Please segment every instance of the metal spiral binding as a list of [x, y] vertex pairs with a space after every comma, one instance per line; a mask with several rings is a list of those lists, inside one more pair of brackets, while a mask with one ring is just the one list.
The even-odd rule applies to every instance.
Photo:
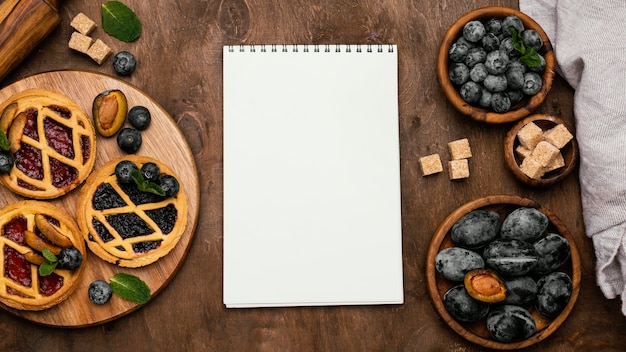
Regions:
[[[279, 51], [284, 52], [299, 52], [301, 47], [303, 52], [310, 52], [310, 47], [313, 47], [313, 52], [334, 52], [338, 53], [343, 52], [348, 53], [352, 53], [353, 50], [360, 54], [364, 50], [369, 53], [375, 52], [382, 53], [385, 51], [385, 46], [387, 46], [387, 52], [391, 53], [394, 52], [394, 48], [393, 44], [349, 44], [345, 45], [341, 44], [305, 44], [301, 45], [293, 44], [271, 44], [268, 50], [268, 45], [228, 45], [227, 47], [229, 52], [234, 52], [236, 47], [238, 47], [240, 52], [257, 52], [257, 50], [263, 53], [267, 52], [271, 52], [275, 53]], [[345, 46], [345, 50], [341, 49]]]

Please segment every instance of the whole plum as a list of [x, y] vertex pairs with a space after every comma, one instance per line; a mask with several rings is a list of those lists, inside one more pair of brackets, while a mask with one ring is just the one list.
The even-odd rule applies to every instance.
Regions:
[[569, 241], [565, 238], [555, 233], [550, 233], [533, 244], [539, 255], [539, 259], [537, 265], [533, 270], [536, 274], [546, 274], [556, 270], [567, 261], [570, 256], [571, 252]]
[[536, 297], [538, 289], [536, 281], [531, 276], [521, 276], [517, 277], [513, 277], [505, 279], [505, 284], [507, 291], [507, 295], [503, 303], [517, 305], [524, 305], [533, 301]]
[[547, 228], [549, 223], [548, 217], [535, 208], [527, 207], [520, 207], [511, 212], [504, 220], [501, 229], [501, 237], [509, 239], [518, 239], [532, 243], [539, 239]]
[[488, 330], [490, 334], [495, 340], [506, 343], [510, 342], [519, 341], [526, 339], [533, 335], [536, 331], [536, 324], [534, 319], [529, 311], [522, 307], [514, 305], [502, 305], [492, 309], [488, 315], [486, 321]]
[[486, 265], [504, 276], [518, 276], [525, 275], [532, 271], [537, 264], [539, 256], [532, 244], [521, 240], [509, 238], [508, 239], [498, 238], [487, 245], [483, 252], [483, 257]]
[[470, 271], [476, 269], [483, 268], [485, 265], [483, 258], [476, 252], [460, 247], [451, 247], [442, 250], [436, 255], [435, 262], [435, 268], [445, 279], [452, 281], [463, 281], [465, 274]]
[[492, 211], [478, 209], [468, 213], [455, 222], [451, 229], [450, 234], [452, 241], [459, 246], [470, 248], [479, 248], [484, 246], [495, 239], [498, 235], [500, 228], [500, 215]]
[[455, 320], [462, 322], [473, 322], [484, 318], [489, 312], [490, 304], [476, 300], [468, 294], [463, 284], [459, 284], [450, 288], [444, 293], [443, 298], [444, 307]]
[[540, 278], [537, 282], [538, 289], [537, 298], [535, 302], [535, 308], [541, 315], [547, 318], [553, 318], [560, 314], [567, 305], [572, 295], [573, 285], [571, 278], [565, 272], [553, 272]]

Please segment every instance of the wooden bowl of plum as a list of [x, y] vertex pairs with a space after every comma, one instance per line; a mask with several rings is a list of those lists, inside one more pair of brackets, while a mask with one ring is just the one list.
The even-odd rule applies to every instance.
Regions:
[[512, 350], [528, 347], [545, 339], [557, 330], [570, 314], [579, 294], [581, 277], [579, 253], [571, 233], [561, 220], [552, 212], [533, 200], [511, 195], [493, 195], [471, 201], [454, 210], [438, 227], [433, 237], [428, 251], [426, 264], [428, 291], [436, 311], [447, 325], [467, 340], [483, 347], [502, 350]]
[[517, 122], [507, 133], [504, 139], [504, 157], [506, 166], [519, 181], [532, 186], [541, 187], [549, 186], [562, 180], [574, 170], [578, 162], [579, 153], [574, 131], [564, 120], [556, 116], [544, 114], [533, 114]]
[[437, 63], [437, 76], [444, 93], [451, 104], [460, 112], [478, 121], [489, 123], [504, 123], [518, 120], [530, 114], [542, 103], [551, 89], [555, 73], [555, 55], [548, 36], [537, 22], [520, 11], [508, 7], [490, 6], [473, 10], [465, 14], [455, 21], [445, 34], [439, 48]]

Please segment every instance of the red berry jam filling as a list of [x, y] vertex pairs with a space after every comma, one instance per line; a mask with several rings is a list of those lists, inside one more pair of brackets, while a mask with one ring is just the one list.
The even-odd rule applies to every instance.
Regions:
[[46, 138], [48, 145], [60, 154], [70, 159], [74, 159], [74, 149], [72, 137], [72, 129], [62, 125], [50, 118], [44, 118], [44, 129]]
[[51, 106], [47, 106], [47, 108], [53, 111], [58, 115], [66, 119], [72, 118], [71, 117], [72, 115], [70, 110], [66, 108], [55, 105], [49, 105]]
[[27, 227], [27, 221], [25, 217], [21, 216], [18, 216], [13, 218], [2, 226], [2, 236], [8, 238], [12, 241], [16, 243], [21, 245], [25, 245], [24, 231], [26, 231]]
[[39, 140], [37, 124], [38, 110], [36, 109], [32, 108], [28, 109], [24, 112], [27, 118], [23, 134], [35, 140]]
[[20, 149], [16, 152], [15, 161], [15, 166], [21, 171], [29, 177], [33, 179], [42, 180], [43, 178], [42, 158], [41, 151], [27, 144], [23, 143]]
[[39, 291], [42, 295], [46, 296], [50, 296], [58, 291], [62, 288], [64, 280], [63, 278], [55, 273], [46, 276], [42, 276], [38, 275], [39, 283]]
[[43, 191], [43, 190], [20, 179], [18, 179], [17, 184], [18, 182], [18, 186], [19, 186], [22, 188], [35, 191]]
[[90, 140], [88, 136], [81, 136], [80, 141], [81, 151], [82, 149], [83, 164], [86, 164], [89, 159], [90, 159], [91, 155], [91, 144]]
[[6, 245], [4, 247], [4, 264], [5, 272], [4, 276], [26, 287], [31, 287], [32, 283], [31, 276], [31, 265], [25, 258], [23, 255], [13, 248]]
[[52, 184], [57, 188], [63, 188], [75, 182], [78, 176], [78, 170], [75, 168], [66, 164], [65, 164], [54, 158], [50, 158], [50, 167], [52, 178]]

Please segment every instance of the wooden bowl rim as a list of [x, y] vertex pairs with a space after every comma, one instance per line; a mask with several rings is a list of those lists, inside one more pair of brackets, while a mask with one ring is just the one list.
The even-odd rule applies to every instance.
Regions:
[[522, 172], [515, 158], [515, 149], [518, 131], [525, 125], [531, 122], [538, 121], [548, 121], [554, 123], [555, 125], [562, 124], [566, 127], [571, 134], [575, 136], [575, 133], [569, 125], [561, 118], [557, 116], [546, 114], [533, 114], [516, 123], [507, 133], [504, 139], [504, 155], [505, 163], [507, 167], [519, 181], [532, 186], [541, 187], [549, 186], [560, 181], [570, 174], [575, 168], [578, 162], [579, 153], [577, 141], [575, 137], [563, 148], [568, 148], [570, 157], [565, 159], [566, 165], [552, 177], [539, 179], [532, 179]]
[[[511, 350], [524, 348], [540, 342], [556, 331], [569, 315], [573, 308], [579, 295], [581, 279], [580, 256], [572, 234], [562, 221], [553, 213], [534, 200], [512, 195], [493, 195], [476, 199], [461, 206], [448, 215], [437, 229], [431, 241], [428, 251], [426, 264], [428, 293], [437, 312], [447, 325], [468, 341], [484, 347], [501, 350]], [[537, 209], [548, 216], [550, 223], [558, 229], [559, 233], [569, 241], [570, 247], [570, 258], [572, 270], [572, 294], [570, 300], [564, 310], [543, 329], [527, 339], [518, 342], [504, 343], [482, 337], [465, 328], [449, 314], [445, 307], [437, 286], [437, 276], [435, 266], [435, 259], [442, 243], [448, 234], [453, 224], [470, 211], [499, 204], [526, 207], [532, 207]]]
[[[477, 121], [494, 124], [512, 122], [527, 116], [542, 104], [552, 87], [555, 74], [556, 61], [555, 56], [550, 40], [541, 26], [529, 16], [515, 9], [501, 6], [488, 6], [470, 11], [458, 18], [447, 31], [440, 45], [437, 60], [437, 76], [440, 84], [449, 102], [460, 112]], [[472, 20], [494, 17], [505, 17], [511, 15], [515, 15], [519, 17], [526, 28], [536, 29], [544, 43], [544, 57], [546, 61], [546, 67], [542, 76], [543, 83], [540, 91], [533, 96], [524, 100], [516, 105], [514, 110], [504, 113], [498, 113], [468, 104], [461, 97], [448, 77], [448, 51], [450, 46], [458, 37], [464, 25]]]

